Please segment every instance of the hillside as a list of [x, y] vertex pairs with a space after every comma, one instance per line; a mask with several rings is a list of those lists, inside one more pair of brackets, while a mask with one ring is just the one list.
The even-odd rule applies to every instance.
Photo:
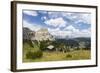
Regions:
[[74, 47], [79, 47], [81, 45], [85, 46], [85, 47], [90, 49], [91, 45], [91, 38], [88, 38], [84, 37], [86, 38], [82, 37], [78, 37], [80, 38], [74, 38], [70, 39], [72, 38], [68, 39], [56, 39], [55, 42], [57, 42], [59, 44], [63, 43], [64, 44], [67, 46]]

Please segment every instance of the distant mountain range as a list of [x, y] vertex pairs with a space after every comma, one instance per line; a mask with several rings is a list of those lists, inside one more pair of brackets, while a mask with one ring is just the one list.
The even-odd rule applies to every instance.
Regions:
[[56, 42], [63, 43], [69, 46], [77, 47], [78, 46], [82, 43], [82, 44], [88, 48], [92, 47], [91, 46], [91, 38], [81, 37], [77, 37], [79, 38], [74, 38], [70, 39], [72, 38], [68, 39], [56, 39]]
[[69, 46], [76, 47], [80, 45], [84, 45], [88, 48], [92, 47], [91, 46], [91, 38], [87, 37], [88, 38], [84, 37], [71, 38], [67, 38], [67, 37], [64, 39], [55, 38], [49, 33], [47, 29], [41, 29], [37, 31], [36, 32], [29, 29], [30, 28], [25, 28], [24, 26], [23, 31], [23, 39], [26, 40], [31, 40], [35, 41], [33, 40], [41, 41], [45, 40], [54, 41], [58, 43], [59, 44], [64, 43], [64, 44]]

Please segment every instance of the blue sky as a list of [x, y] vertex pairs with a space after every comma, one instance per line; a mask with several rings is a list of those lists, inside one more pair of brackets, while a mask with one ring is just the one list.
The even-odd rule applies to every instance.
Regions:
[[91, 35], [91, 14], [89, 13], [81, 12], [83, 13], [77, 12], [71, 12], [55, 11], [47, 11], [43, 10], [45, 11], [41, 10], [43, 11], [39, 10], [23, 10], [23, 27], [27, 27], [34, 31], [37, 31], [41, 29], [42, 28], [47, 28], [50, 33], [51, 34], [56, 37], [62, 38], [71, 37], [69, 38], [80, 37], [90, 37]]

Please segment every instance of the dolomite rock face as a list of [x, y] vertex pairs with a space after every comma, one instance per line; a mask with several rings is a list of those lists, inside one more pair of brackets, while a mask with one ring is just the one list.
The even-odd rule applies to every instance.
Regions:
[[35, 39], [39, 41], [46, 40], [54, 41], [52, 40], [54, 40], [53, 36], [49, 33], [47, 29], [42, 29], [38, 30], [35, 34]]
[[55, 40], [53, 36], [49, 33], [47, 29], [41, 29], [35, 32], [31, 30], [28, 28], [23, 28], [23, 39], [28, 40], [32, 40], [32, 41], [36, 40], [39, 41], [48, 40], [52, 41]]
[[[23, 39], [26, 40], [30, 40], [31, 36], [31, 34], [33, 31], [32, 32], [29, 28], [25, 27], [23, 29]], [[36, 32], [34, 32], [34, 33], [35, 33]]]

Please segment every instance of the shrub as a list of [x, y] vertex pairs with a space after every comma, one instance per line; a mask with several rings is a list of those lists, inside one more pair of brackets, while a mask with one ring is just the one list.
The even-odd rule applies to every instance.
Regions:
[[48, 45], [49, 41], [41, 41], [40, 44], [40, 50], [45, 50], [45, 49]]
[[29, 59], [34, 59], [42, 57], [43, 54], [41, 50], [37, 50], [35, 51], [28, 51], [26, 54], [26, 58]]
[[68, 58], [72, 58], [72, 55], [71, 54], [67, 54], [66, 57]]

